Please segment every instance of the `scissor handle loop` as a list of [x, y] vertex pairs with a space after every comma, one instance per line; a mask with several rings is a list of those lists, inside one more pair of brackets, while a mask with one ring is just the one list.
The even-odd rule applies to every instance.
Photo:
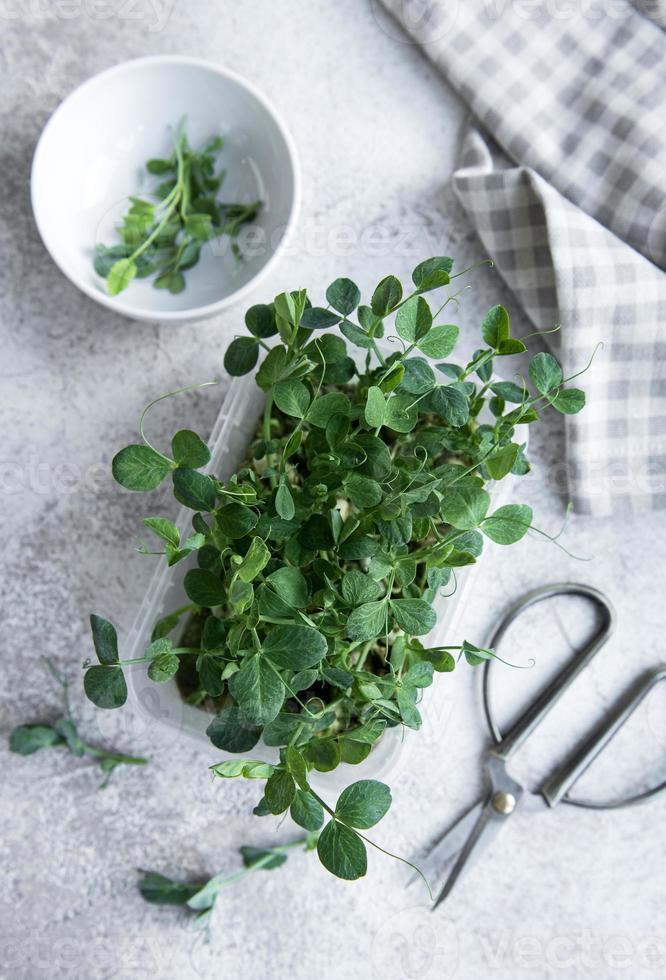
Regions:
[[[549, 685], [504, 737], [491, 711], [489, 679], [492, 661], [485, 662], [483, 676], [483, 706], [488, 726], [495, 745], [493, 755], [505, 760], [519, 747], [550, 710], [559, 698], [611, 635], [615, 620], [613, 609], [607, 598], [598, 589], [578, 583], [556, 583], [538, 588], [527, 593], [514, 604], [496, 629], [489, 643], [490, 647], [496, 649], [509, 627], [525, 609], [541, 601], [559, 595], [575, 595], [591, 599], [603, 615], [600, 628], [553, 684]], [[588, 809], [616, 809], [646, 802], [666, 789], [666, 780], [646, 790], [618, 800], [595, 801], [571, 796], [568, 790], [643, 700], [656, 683], [666, 679], [666, 664], [650, 671], [622, 696], [607, 717], [603, 719], [586, 741], [568, 758], [544, 784], [540, 791], [549, 805], [553, 806], [560, 802]]]
[[576, 583], [555, 583], [531, 591], [519, 599], [509, 610], [496, 629], [489, 643], [491, 649], [496, 649], [510, 626], [527, 608], [556, 595], [576, 595], [592, 600], [602, 616], [599, 628], [583, 648], [579, 650], [562, 672], [543, 690], [503, 737], [492, 716], [489, 698], [489, 672], [490, 660], [486, 663], [483, 678], [483, 699], [486, 718], [495, 743], [494, 755], [506, 761], [522, 745], [537, 726], [541, 723], [563, 694], [586, 667], [610, 636], [614, 627], [614, 615], [612, 607], [604, 595], [592, 587]]

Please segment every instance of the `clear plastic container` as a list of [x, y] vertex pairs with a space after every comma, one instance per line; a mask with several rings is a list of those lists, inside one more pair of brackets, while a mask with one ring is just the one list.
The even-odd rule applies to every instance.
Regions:
[[[253, 377], [232, 380], [208, 442], [212, 459], [206, 469], [226, 481], [243, 461], [248, 445], [254, 436], [266, 398]], [[128, 679], [135, 707], [151, 723], [160, 722], [199, 742], [212, 762], [235, 757], [214, 747], [205, 733], [212, 716], [206, 709], [186, 704], [182, 699], [175, 681], [157, 684], [148, 679], [145, 664], [130, 668]], [[170, 568], [160, 559], [128, 637], [125, 654], [128, 659], [141, 657], [150, 643], [153, 627], [159, 619], [189, 602], [183, 586], [184, 576], [189, 569], [196, 566], [196, 553]], [[315, 783], [331, 789], [341, 788], [357, 778], [385, 778], [396, 765], [408, 734], [401, 726], [387, 730], [365, 761], [356, 767], [342, 763], [334, 772], [315, 775]], [[450, 598], [439, 596], [434, 604], [439, 621], [427, 640], [430, 645], [442, 643], [453, 634], [463, 605], [469, 592], [476, 566], [472, 565], [458, 571], [458, 588]], [[254, 758], [274, 763], [278, 757], [278, 750], [259, 743], [249, 754]], [[191, 528], [192, 510], [182, 507], [175, 520], [182, 532]], [[493, 493], [493, 506], [499, 506], [513, 481], [507, 477]]]

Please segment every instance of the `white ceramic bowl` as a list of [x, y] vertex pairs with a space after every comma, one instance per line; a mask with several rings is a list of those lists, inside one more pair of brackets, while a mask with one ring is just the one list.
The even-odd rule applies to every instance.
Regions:
[[[75, 90], [56, 110], [43, 131], [34, 155], [31, 183], [33, 212], [43, 242], [61, 271], [88, 296], [122, 315], [151, 322], [204, 319], [243, 299], [272, 266], [297, 218], [300, 202], [300, 173], [293, 141], [273, 107], [253, 86], [225, 68], [190, 57], [158, 56], [129, 61], [98, 74]], [[186, 289], [177, 296], [154, 288], [151, 279], [135, 281], [117, 297], [108, 296], [105, 282], [94, 272], [92, 259], [95, 245], [120, 243], [115, 228], [133, 194], [149, 192], [159, 180], [144, 171], [148, 158], [171, 155], [169, 129], [184, 120], [189, 141], [195, 148], [217, 134], [226, 140], [218, 162], [228, 172], [217, 198], [246, 203], [259, 198], [265, 203], [251, 229], [239, 240], [246, 258], [239, 262], [230, 251], [228, 237], [205, 244], [199, 264], [186, 273]]]

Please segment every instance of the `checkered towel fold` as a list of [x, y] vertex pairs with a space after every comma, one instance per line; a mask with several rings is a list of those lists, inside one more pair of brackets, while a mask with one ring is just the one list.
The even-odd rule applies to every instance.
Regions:
[[583, 383], [589, 401], [581, 415], [566, 416], [567, 458], [562, 464], [576, 511], [598, 516], [638, 513], [666, 506], [666, 205], [666, 34], [666, 2], [659, 0], [482, 0], [381, 0], [463, 97], [486, 132], [470, 128], [463, 140], [461, 160], [452, 183], [487, 250], [537, 329], [563, 328], [546, 338], [561, 358], [566, 377], [584, 367], [598, 343], [604, 343]]

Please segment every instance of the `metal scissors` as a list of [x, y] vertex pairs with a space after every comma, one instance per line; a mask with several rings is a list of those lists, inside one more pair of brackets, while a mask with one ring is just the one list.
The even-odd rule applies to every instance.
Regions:
[[666, 782], [624, 799], [599, 802], [572, 797], [569, 790], [624, 724], [655, 684], [666, 678], [666, 664], [650, 670], [626, 691], [597, 726], [533, 794], [507, 773], [506, 764], [548, 714], [560, 698], [608, 640], [614, 628], [614, 612], [608, 599], [599, 591], [591, 587], [574, 583], [557, 583], [536, 589], [526, 594], [513, 605], [495, 631], [489, 646], [496, 650], [508, 628], [525, 609], [559, 594], [580, 596], [592, 602], [600, 615], [600, 627], [588, 642], [576, 652], [566, 667], [537, 697], [505, 735], [500, 732], [491, 712], [489, 692], [490, 660], [484, 665], [483, 686], [484, 710], [494, 744], [487, 752], [485, 763], [490, 789], [486, 796], [461, 817], [435, 845], [420, 866], [426, 878], [440, 887], [433, 905], [433, 910], [448, 896], [457, 881], [475, 862], [500, 831], [510, 816], [518, 810], [547, 811], [562, 803], [593, 809], [612, 809], [644, 802], [666, 789]]

